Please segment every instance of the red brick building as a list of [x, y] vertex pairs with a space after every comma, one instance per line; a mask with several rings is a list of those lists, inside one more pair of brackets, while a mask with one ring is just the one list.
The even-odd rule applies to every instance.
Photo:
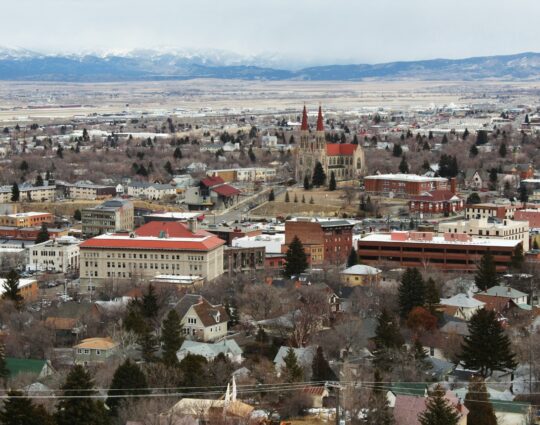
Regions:
[[465, 205], [465, 219], [486, 219], [492, 217], [497, 218], [501, 220], [508, 219], [514, 219], [515, 214], [520, 208], [520, 206], [508, 204], [481, 203], [479, 204], [469, 204]]
[[346, 262], [352, 247], [352, 232], [353, 224], [346, 220], [331, 219], [296, 218], [285, 223], [285, 243], [283, 246], [283, 252], [287, 251], [289, 245], [296, 235], [300, 239], [308, 255], [308, 259], [311, 265], [334, 264], [339, 265]]
[[414, 213], [433, 214], [447, 214], [462, 211], [464, 208], [464, 199], [449, 190], [435, 190], [418, 196], [412, 197], [409, 203], [409, 210]]
[[498, 272], [505, 272], [508, 268], [517, 245], [522, 243], [518, 240], [494, 239], [480, 239], [472, 238], [466, 234], [453, 234], [446, 233], [442, 236], [436, 236], [430, 232], [415, 232], [401, 231], [388, 234], [375, 234], [369, 235], [358, 241], [357, 246], [359, 257], [362, 263], [371, 264], [379, 264], [383, 262], [390, 262], [402, 267], [433, 267], [444, 270], [475, 272], [477, 265], [483, 255], [489, 251], [493, 255]]
[[531, 229], [535, 228], [536, 229], [540, 228], [540, 209], [522, 209], [524, 210], [519, 210], [515, 212], [514, 216], [514, 220], [519, 221], [529, 221], [529, 228]]
[[434, 190], [449, 190], [449, 183], [448, 179], [439, 177], [429, 177], [410, 174], [383, 174], [379, 175], [366, 176], [364, 179], [365, 189], [366, 193], [383, 196], [398, 197], [407, 198], [413, 196], [419, 196], [426, 192], [430, 192]]

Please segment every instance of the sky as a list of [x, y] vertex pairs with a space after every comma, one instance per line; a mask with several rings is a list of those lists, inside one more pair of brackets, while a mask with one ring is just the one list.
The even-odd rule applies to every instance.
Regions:
[[214, 49], [267, 58], [278, 58], [285, 64], [378, 63], [391, 61], [466, 57], [539, 51], [540, 29], [540, 1], [534, 0], [227, 0], [2, 0], [2, 24], [0, 28], [0, 44], [4, 47], [19, 47], [48, 53], [67, 52], [122, 52], [134, 49], [152, 49], [159, 48], [199, 50]]

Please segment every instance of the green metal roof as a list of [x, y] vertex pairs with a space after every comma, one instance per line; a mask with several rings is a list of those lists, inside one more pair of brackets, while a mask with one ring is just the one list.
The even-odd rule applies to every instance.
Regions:
[[524, 414], [530, 409], [531, 405], [527, 403], [522, 402], [508, 401], [500, 400], [496, 400], [490, 399], [491, 403], [495, 412], [500, 412], [520, 414]]
[[27, 373], [39, 375], [42, 371], [46, 364], [46, 360], [28, 359], [11, 358], [7, 357], [6, 360], [6, 365], [11, 377], [15, 376], [22, 373]]
[[396, 383], [392, 383], [390, 389], [394, 394], [399, 395], [420, 396], [422, 397], [426, 395], [427, 388], [428, 388], [426, 384], [420, 383], [402, 383], [398, 382]]

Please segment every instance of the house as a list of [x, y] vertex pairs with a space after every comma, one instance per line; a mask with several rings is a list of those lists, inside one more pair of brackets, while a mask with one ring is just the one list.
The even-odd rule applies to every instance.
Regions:
[[324, 399], [329, 396], [329, 390], [324, 386], [307, 386], [302, 388], [301, 392], [308, 396], [311, 401], [311, 408], [322, 408]]
[[485, 303], [469, 296], [461, 293], [449, 298], [444, 298], [440, 300], [440, 304], [444, 312], [454, 317], [459, 318], [464, 320], [468, 320], [480, 309], [484, 307]]
[[479, 191], [486, 188], [489, 181], [489, 176], [487, 172], [480, 170], [468, 169], [465, 173], [465, 185], [467, 189]]
[[[455, 193], [455, 187], [454, 185], [453, 190], [441, 189], [443, 190], [433, 190], [411, 198], [409, 202], [409, 211], [413, 213], [434, 214], [443, 214], [447, 215], [461, 211], [464, 209], [465, 202], [460, 196]], [[455, 181], [453, 179], [451, 183], [455, 185]]]
[[347, 268], [340, 273], [341, 281], [345, 284], [349, 286], [356, 286], [373, 285], [379, 283], [382, 271], [374, 267], [363, 265], [358, 264], [351, 267]]
[[127, 194], [132, 197], [148, 199], [153, 200], [160, 200], [167, 196], [176, 196], [176, 188], [169, 184], [152, 183], [140, 182], [133, 182], [128, 185], [127, 190]]
[[6, 357], [6, 368], [8, 369], [10, 378], [14, 378], [22, 374], [30, 374], [35, 376], [40, 379], [50, 376], [55, 372], [49, 360], [31, 359], [26, 359]]
[[522, 305], [527, 304], [527, 294], [520, 291], [514, 289], [508, 286], [497, 285], [490, 288], [485, 291], [479, 292], [478, 295], [485, 295], [493, 297], [502, 297], [510, 299], [517, 305]]
[[209, 361], [214, 360], [218, 355], [222, 354], [234, 363], [241, 363], [243, 360], [243, 351], [233, 339], [212, 343], [207, 343], [188, 340], [185, 340], [177, 353], [178, 360], [180, 361], [189, 354], [194, 355], [199, 355], [204, 357]]
[[[39, 293], [39, 289], [38, 284], [36, 279], [19, 279], [18, 286], [20, 293], [26, 302], [32, 302], [38, 299]], [[0, 278], [0, 295], [5, 292], [5, 286], [6, 279]]]
[[237, 203], [241, 192], [236, 188], [228, 184], [219, 176], [207, 177], [200, 180], [198, 186], [188, 188], [185, 193], [185, 202], [190, 210], [221, 209], [227, 208]]
[[191, 294], [187, 294], [173, 307], [180, 316], [184, 334], [190, 339], [206, 342], [216, 340], [227, 336], [229, 317], [225, 309], [222, 305], [213, 305], [200, 295]]
[[108, 337], [103, 338], [99, 337], [91, 338], [84, 339], [78, 344], [73, 347], [74, 359], [75, 364], [80, 364], [84, 365], [100, 363], [104, 363], [109, 358], [117, 353], [119, 344]]
[[278, 375], [279, 377], [281, 370], [285, 365], [284, 359], [288, 353], [289, 349], [292, 349], [297, 359], [298, 363], [302, 368], [306, 369], [310, 368], [314, 357], [316, 352], [317, 347], [313, 346], [303, 347], [297, 348], [285, 346], [281, 346], [278, 351], [273, 361]]
[[76, 318], [58, 317], [51, 316], [46, 318], [44, 325], [55, 333], [55, 341], [56, 345], [72, 345], [78, 338], [85, 328], [83, 324]]

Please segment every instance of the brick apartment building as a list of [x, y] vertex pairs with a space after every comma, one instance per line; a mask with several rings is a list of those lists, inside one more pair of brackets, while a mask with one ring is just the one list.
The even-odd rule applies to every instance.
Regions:
[[522, 243], [518, 240], [494, 239], [477, 239], [465, 234], [454, 234], [446, 233], [441, 236], [436, 236], [431, 232], [418, 232], [396, 231], [389, 234], [371, 234], [357, 241], [358, 254], [362, 263], [378, 265], [382, 262], [390, 262], [395, 266], [408, 267], [426, 267], [452, 271], [472, 272], [476, 271], [478, 262], [486, 252], [491, 252], [494, 258], [498, 272], [506, 272], [517, 245]]
[[409, 210], [411, 213], [434, 214], [446, 214], [455, 213], [464, 210], [464, 199], [450, 190], [434, 190], [412, 198], [409, 202]]
[[285, 253], [289, 245], [296, 235], [300, 239], [308, 256], [308, 260], [311, 265], [333, 264], [340, 265], [346, 262], [352, 247], [352, 232], [353, 224], [346, 220], [332, 219], [295, 218], [285, 222], [285, 243], [282, 248]]
[[465, 219], [486, 219], [492, 217], [497, 218], [501, 220], [508, 219], [514, 219], [515, 214], [520, 208], [520, 206], [508, 204], [481, 203], [479, 204], [467, 204], [465, 207]]
[[16, 213], [12, 214], [0, 215], [0, 226], [17, 227], [19, 228], [26, 227], [40, 226], [44, 223], [49, 224], [54, 222], [54, 218], [52, 214], [44, 212], [23, 212], [21, 213]]
[[410, 174], [382, 174], [367, 176], [364, 178], [365, 190], [368, 194], [393, 197], [407, 198], [413, 196], [420, 196], [426, 192], [430, 192], [436, 190], [449, 190], [449, 183], [448, 179], [439, 177], [429, 177]]
[[517, 221], [528, 221], [530, 229], [540, 229], [540, 209], [526, 208], [528, 209], [524, 209], [516, 211], [513, 218]]

